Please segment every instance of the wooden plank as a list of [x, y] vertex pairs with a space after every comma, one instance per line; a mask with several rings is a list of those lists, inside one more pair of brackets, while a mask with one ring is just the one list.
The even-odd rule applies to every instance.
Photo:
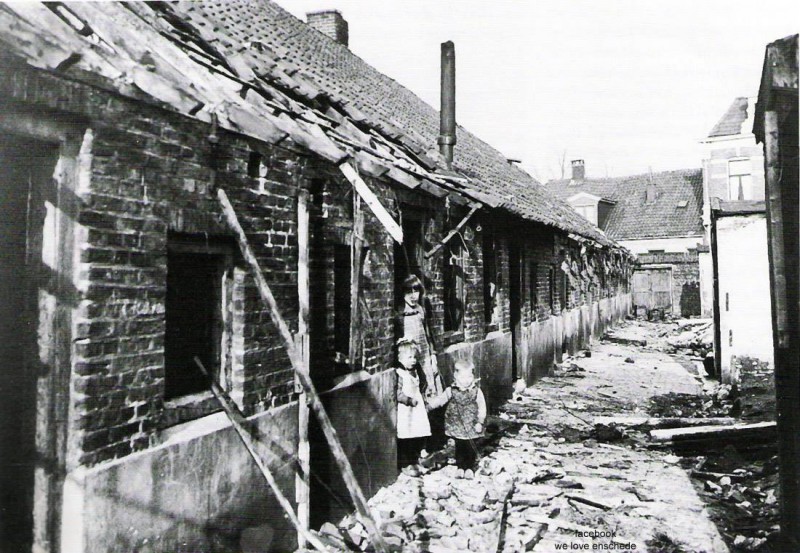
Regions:
[[577, 502], [596, 508], [604, 510], [610, 510], [612, 507], [602, 503], [596, 500], [583, 496], [575, 494], [567, 494], [565, 497], [570, 500]]
[[303, 363], [303, 358], [295, 344], [294, 339], [284, 319], [280, 314], [277, 303], [265, 278], [234, 209], [224, 190], [220, 188], [217, 193], [225, 218], [235, 233], [242, 255], [249, 266], [261, 298], [269, 308], [269, 312], [272, 322], [278, 329], [291, 363], [300, 383], [305, 391], [330, 447], [334, 458], [341, 472], [346, 486], [361, 520], [368, 532], [376, 551], [387, 552], [387, 547], [371, 515], [366, 500], [353, 472], [352, 467], [338, 439], [336, 431], [330, 420], [308, 372], [308, 366]]
[[776, 422], [762, 422], [751, 424], [741, 424], [729, 426], [704, 426], [689, 428], [684, 428], [653, 430], [650, 433], [651, 439], [655, 442], [673, 442], [695, 440], [705, 440], [739, 438], [743, 440], [758, 436], [762, 436], [767, 432], [776, 430]]
[[663, 418], [634, 416], [598, 416], [593, 419], [594, 425], [600, 425], [630, 427], [634, 427], [645, 426], [655, 428], [672, 428], [706, 426], [728, 426], [736, 424], [738, 419], [731, 417], [689, 418], [681, 417], [667, 417]]
[[766, 203], [768, 227], [768, 245], [770, 264], [774, 319], [774, 329], [778, 349], [787, 347], [789, 338], [787, 296], [786, 289], [786, 277], [783, 218], [783, 210], [781, 194], [781, 176], [782, 170], [780, 157], [778, 111], [769, 111], [764, 114], [765, 123], [764, 146], [767, 189], [766, 198]]
[[[307, 190], [300, 190], [298, 197], [297, 217], [298, 239], [298, 303], [299, 307], [298, 322], [297, 344], [301, 351], [302, 361], [305, 367], [309, 366], [310, 357], [309, 344], [309, 321], [310, 297], [309, 274], [309, 223], [308, 206], [309, 194]], [[310, 525], [310, 489], [309, 485], [310, 465], [310, 446], [308, 437], [309, 411], [307, 393], [301, 391], [298, 401], [298, 441], [297, 456], [301, 471], [296, 477], [296, 498], [298, 519], [302, 527], [307, 530]], [[304, 532], [298, 532], [298, 549], [306, 548], [306, 540]], [[302, 385], [296, 379], [296, 385], [302, 389]]]
[[425, 258], [429, 259], [432, 257], [457, 234], [475, 213], [480, 209], [480, 205], [473, 205], [468, 213], [448, 234], [443, 240], [429, 251], [424, 254]]
[[254, 441], [246, 428], [246, 419], [227, 394], [209, 374], [199, 358], [195, 356], [194, 361], [205, 377], [210, 380], [211, 391], [220, 404], [251, 457], [268, 483], [280, 505], [285, 512], [289, 520], [308, 542], [321, 551], [328, 551], [324, 544], [299, 521], [290, 502], [282, 493], [271, 471], [261, 458], [258, 452]]
[[341, 171], [347, 179], [354, 187], [356, 191], [364, 200], [367, 205], [372, 211], [393, 239], [399, 243], [403, 243], [403, 232], [400, 226], [382, 204], [376, 195], [367, 185], [360, 176], [354, 167], [350, 163], [346, 162], [339, 165]]
[[504, 497], [503, 502], [499, 510], [499, 515], [498, 528], [495, 545], [489, 550], [498, 553], [502, 552], [505, 544], [506, 526], [508, 515], [508, 506], [511, 501], [515, 491], [516, 485], [516, 481], [512, 481], [508, 490]]

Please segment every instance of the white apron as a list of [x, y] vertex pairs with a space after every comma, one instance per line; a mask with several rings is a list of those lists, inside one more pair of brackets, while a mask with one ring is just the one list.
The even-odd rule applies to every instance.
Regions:
[[419, 379], [409, 371], [402, 369], [395, 369], [398, 376], [398, 385], [405, 395], [416, 400], [418, 405], [412, 407], [398, 402], [397, 409], [397, 438], [404, 439], [422, 437], [426, 437], [431, 435], [430, 425], [424, 401], [419, 388]]

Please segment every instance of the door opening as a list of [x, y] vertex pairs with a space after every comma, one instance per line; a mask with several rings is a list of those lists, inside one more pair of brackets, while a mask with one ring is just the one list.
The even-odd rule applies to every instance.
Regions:
[[[42, 261], [42, 238], [44, 226], [44, 212], [43, 191], [49, 191], [58, 155], [58, 146], [17, 137], [0, 139], [0, 338], [3, 342], [0, 346], [0, 542], [11, 551], [30, 551], [33, 543], [34, 478], [38, 467], [45, 471], [49, 456], [37, 454], [36, 432], [37, 422], [37, 383], [42, 370], [37, 347], [39, 284], [40, 270], [44, 268]], [[47, 489], [42, 497], [49, 497]]]

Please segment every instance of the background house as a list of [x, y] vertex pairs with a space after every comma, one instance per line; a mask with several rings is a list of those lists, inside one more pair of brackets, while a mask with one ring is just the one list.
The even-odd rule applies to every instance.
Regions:
[[753, 98], [740, 97], [735, 99], [703, 142], [705, 148], [703, 193], [706, 200], [703, 213], [703, 223], [709, 235], [714, 282], [713, 293], [713, 313], [715, 324], [715, 362], [723, 381], [747, 388], [767, 388], [767, 394], [771, 390], [772, 360], [772, 334], [770, 322], [769, 283], [763, 148], [758, 144], [752, 131], [756, 104]]
[[574, 160], [572, 164], [572, 178], [549, 181], [545, 187], [569, 203], [580, 214], [603, 230], [609, 238], [614, 239], [637, 255], [637, 266], [633, 282], [633, 304], [646, 312], [656, 308], [678, 316], [701, 315], [701, 289], [703, 285], [697, 253], [704, 250], [701, 216], [702, 196], [702, 174], [700, 170], [678, 170], [615, 178], [586, 179], [584, 160]]
[[[473, 359], [490, 406], [509, 396], [514, 378], [534, 383], [567, 351], [573, 352], [630, 311], [631, 255], [483, 141], [458, 126], [440, 134], [440, 114], [398, 83], [369, 66], [347, 48], [345, 25], [336, 11], [310, 18], [315, 22], [334, 17], [318, 31], [269, 1], [225, 1], [166, 3], [19, 3], [0, 8], [0, 195], [2, 340], [0, 476], [3, 485], [0, 541], [14, 551], [114, 552], [239, 550], [243, 534], [257, 531], [275, 552], [295, 550], [297, 536], [219, 407], [193, 360], [197, 355], [244, 414], [281, 489], [315, 525], [351, 509], [348, 491], [299, 389], [284, 338], [271, 317], [278, 312], [299, 348], [357, 480], [367, 497], [396, 476], [393, 359], [395, 298], [398, 283], [412, 270], [424, 274], [442, 373], [446, 376], [455, 359]], [[243, 233], [272, 290], [278, 309], [267, 308], [239, 243]], [[238, 234], [217, 197], [224, 190], [244, 230]]]

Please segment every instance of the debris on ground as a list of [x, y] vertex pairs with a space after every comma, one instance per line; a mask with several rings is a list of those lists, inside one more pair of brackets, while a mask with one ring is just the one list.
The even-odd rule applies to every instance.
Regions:
[[754, 552], [765, 553], [776, 550], [779, 528], [778, 497], [778, 462], [776, 456], [748, 455], [749, 459], [731, 446], [720, 451], [713, 451], [703, 456], [684, 458], [683, 463], [691, 472], [696, 488], [708, 505], [712, 517], [729, 546], [732, 553]]
[[704, 358], [709, 352], [713, 350], [713, 321], [710, 319], [689, 319], [678, 321], [674, 327], [674, 334], [668, 337], [666, 342], [676, 350], [688, 350], [699, 357]]
[[[590, 357], [584, 353], [566, 357], [533, 385], [524, 388], [518, 380], [509, 392], [511, 398], [491, 420], [498, 433], [494, 439], [477, 443], [481, 458], [474, 473], [460, 478], [449, 449], [430, 456], [415, 474], [401, 474], [396, 482], [378, 492], [369, 502], [383, 532], [395, 550], [440, 552], [465, 551], [549, 552], [564, 549], [631, 549], [656, 552], [728, 551], [728, 547], [705, 510], [698, 493], [711, 493], [694, 487], [689, 468], [680, 466], [682, 459], [666, 450], [650, 449], [647, 431], [702, 417], [686, 407], [690, 396], [696, 409], [712, 417], [713, 409], [703, 409], [704, 402], [715, 402], [703, 394], [703, 385], [670, 355], [654, 347], [608, 341], [593, 345]], [[368, 536], [353, 514], [336, 526], [336, 533], [350, 551], [371, 551]], [[621, 336], [657, 345], [659, 328], [668, 325], [640, 321], [623, 324]], [[653, 402], [668, 402], [658, 397], [681, 397], [686, 413], [652, 414]], [[740, 483], [737, 478], [731, 478], [732, 486]], [[742, 533], [745, 538], [762, 536]], [[642, 424], [627, 424], [636, 419]]]

